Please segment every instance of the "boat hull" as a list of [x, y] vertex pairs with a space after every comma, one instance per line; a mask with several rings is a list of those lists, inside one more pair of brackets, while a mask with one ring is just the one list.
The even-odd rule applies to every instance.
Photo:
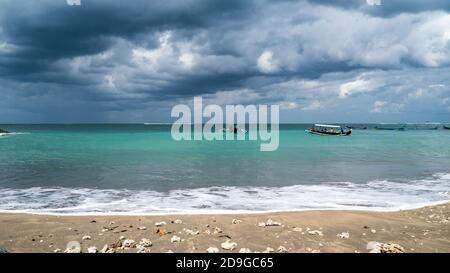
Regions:
[[325, 136], [350, 136], [352, 132], [351, 130], [343, 133], [333, 133], [329, 132], [323, 133], [325, 132], [320, 132], [312, 130], [304, 130], [307, 132], [311, 134]]

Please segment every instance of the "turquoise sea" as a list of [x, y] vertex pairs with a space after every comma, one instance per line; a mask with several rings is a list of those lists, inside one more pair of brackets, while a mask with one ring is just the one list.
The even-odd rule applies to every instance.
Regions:
[[58, 125], [0, 125], [15, 134], [0, 137], [0, 211], [60, 214], [146, 214], [268, 211], [318, 209], [341, 209], [394, 210], [411, 208], [448, 201], [450, 186], [450, 130], [418, 130], [413, 128], [401, 131], [374, 130], [375, 125], [369, 125], [367, 130], [355, 129], [350, 137], [327, 137], [307, 134], [304, 130], [311, 125], [305, 124], [286, 124], [280, 126], [280, 142], [278, 150], [273, 152], [261, 152], [259, 141], [174, 141], [170, 134], [171, 125], [118, 124], [62, 124]]

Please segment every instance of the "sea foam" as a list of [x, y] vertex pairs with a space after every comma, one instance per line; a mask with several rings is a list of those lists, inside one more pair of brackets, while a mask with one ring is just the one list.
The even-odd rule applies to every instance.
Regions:
[[109, 189], [67, 188], [45, 188], [37, 187], [22, 189], [4, 188], [0, 189], [0, 212], [16, 212], [63, 215], [139, 215], [216, 213], [234, 213], [315, 210], [323, 209], [336, 210], [359, 210], [392, 211], [404, 209], [411, 209], [450, 201], [448, 193], [450, 186], [450, 173], [441, 173], [424, 180], [413, 180], [405, 183], [386, 181], [372, 181], [365, 183], [333, 182], [313, 185], [298, 185], [282, 187], [216, 187], [174, 190], [167, 192]]

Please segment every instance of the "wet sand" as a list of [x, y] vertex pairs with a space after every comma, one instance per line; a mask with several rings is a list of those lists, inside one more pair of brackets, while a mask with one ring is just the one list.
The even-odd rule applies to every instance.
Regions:
[[[315, 211], [268, 213], [264, 214], [190, 215], [146, 216], [58, 216], [0, 213], [0, 246], [10, 252], [65, 252], [68, 241], [79, 241], [82, 252], [88, 252], [88, 248], [95, 246], [99, 252], [106, 245], [104, 251], [113, 252], [204, 252], [208, 251], [226, 253], [243, 251], [260, 252], [311, 252], [315, 253], [334, 252], [369, 252], [367, 246], [370, 241], [396, 244], [394, 248], [406, 252], [450, 252], [450, 203], [417, 209], [393, 212], [343, 211]], [[154, 224], [165, 221], [159, 227]], [[143, 238], [148, 239], [139, 243]]]

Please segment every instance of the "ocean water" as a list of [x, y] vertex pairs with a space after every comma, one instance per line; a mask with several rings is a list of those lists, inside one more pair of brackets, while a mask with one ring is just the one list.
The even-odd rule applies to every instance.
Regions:
[[386, 131], [370, 129], [366, 130], [354, 130], [351, 137], [327, 137], [307, 134], [303, 131], [310, 125], [303, 124], [280, 125], [280, 148], [274, 152], [261, 152], [259, 141], [172, 141], [169, 125], [119, 124], [93, 124], [89, 125], [0, 125], [15, 134], [0, 137], [0, 211], [57, 214], [147, 214], [286, 211], [317, 209], [357, 209], [386, 211], [419, 207], [448, 201], [450, 186], [450, 130], [420, 130]]

